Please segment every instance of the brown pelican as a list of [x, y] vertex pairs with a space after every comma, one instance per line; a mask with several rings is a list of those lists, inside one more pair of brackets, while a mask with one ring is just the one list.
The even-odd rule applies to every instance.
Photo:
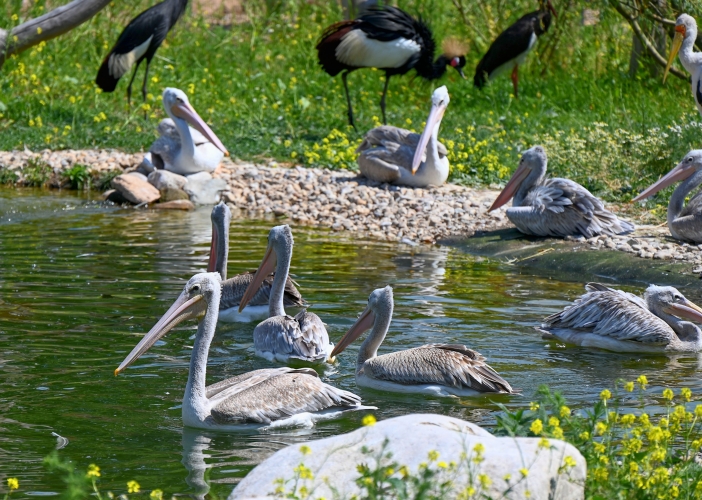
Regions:
[[445, 146], [438, 141], [438, 133], [443, 116], [450, 101], [446, 86], [442, 86], [433, 91], [431, 111], [421, 136], [405, 129], [385, 125], [375, 128], [368, 132], [355, 152], [360, 153], [358, 161], [361, 174], [368, 178], [376, 181], [416, 187], [425, 187], [429, 185], [442, 185], [449, 176], [449, 163]]
[[268, 238], [268, 247], [262, 262], [245, 292], [239, 306], [239, 311], [243, 310], [257, 291], [264, 280], [275, 268], [275, 274], [270, 292], [269, 307], [269, 318], [258, 324], [254, 330], [254, 346], [256, 354], [270, 360], [286, 362], [290, 360], [299, 360], [311, 362], [325, 362], [331, 349], [325, 325], [317, 315], [303, 310], [293, 318], [285, 314], [283, 296], [292, 256], [293, 242], [292, 232], [287, 224], [271, 228]]
[[145, 163], [153, 168], [164, 169], [183, 175], [187, 175], [203, 171], [211, 172], [215, 170], [225, 155], [230, 155], [219, 139], [193, 108], [184, 92], [174, 88], [165, 88], [162, 99], [164, 108], [171, 120], [163, 120], [159, 125], [158, 129], [160, 136], [150, 147], [150, 153], [145, 154]]
[[[231, 211], [225, 203], [221, 202], [213, 208], [211, 215], [212, 227], [212, 238], [207, 272], [218, 272], [222, 278], [222, 296], [219, 308], [219, 321], [227, 322], [250, 321], [267, 317], [269, 300], [274, 274], [265, 277], [261, 286], [241, 313], [238, 311], [241, 299], [246, 289], [253, 279], [254, 271], [241, 273], [227, 280], [227, 266], [229, 243], [229, 229], [231, 218]], [[305, 306], [306, 304], [292, 280], [288, 277], [285, 284], [284, 295], [284, 307], [297, 308]]]
[[514, 197], [512, 208], [508, 208], [506, 212], [509, 219], [521, 232], [532, 235], [564, 237], [570, 235], [582, 235], [589, 238], [601, 234], [624, 234], [634, 231], [634, 226], [630, 223], [622, 220], [605, 208], [603, 203], [582, 186], [568, 179], [556, 178], [545, 178], [548, 158], [542, 146], [536, 146], [524, 152], [518, 168], [490, 208], [490, 212], [502, 206]]
[[196, 318], [200, 319], [191, 357], [189, 373], [182, 406], [182, 419], [186, 426], [207, 429], [233, 430], [254, 424], [259, 426], [312, 425], [316, 420], [336, 417], [342, 411], [364, 409], [358, 396], [347, 391], [340, 390], [322, 382], [316, 372], [310, 368], [294, 369], [286, 367], [271, 369], [259, 369], [206, 386], [206, 368], [209, 348], [215, 333], [220, 299], [221, 280], [218, 273], [200, 273], [192, 277], [177, 300], [123, 361], [115, 371], [115, 376], [124, 370], [174, 327], [185, 320]]
[[632, 294], [596, 283], [588, 283], [585, 288], [587, 292], [562, 311], [546, 318], [539, 329], [547, 339], [556, 339], [583, 347], [595, 347], [618, 352], [694, 352], [702, 350], [702, 333], [696, 324], [678, 319], [683, 318], [702, 323], [702, 309], [687, 299], [674, 287], [649, 285], [642, 299]]
[[664, 75], [664, 82], [674, 59], [679, 51], [680, 56], [680, 60], [685, 69], [691, 74], [691, 84], [693, 96], [695, 100], [698, 111], [702, 115], [702, 53], [694, 51], [694, 45], [697, 38], [697, 25], [694, 18], [686, 14], [682, 14], [676, 19], [675, 33], [673, 44], [669, 57]]
[[368, 302], [368, 306], [356, 322], [341, 339], [332, 352], [331, 357], [338, 355], [365, 331], [372, 327], [371, 333], [361, 345], [356, 364], [356, 379], [357, 385], [385, 391], [420, 393], [442, 396], [465, 396], [483, 393], [513, 393], [511, 386], [485, 362], [485, 358], [479, 353], [459, 344], [429, 344], [419, 347], [377, 356], [377, 351], [388, 331], [394, 307], [392, 287], [387, 286], [371, 292]]
[[702, 183], [702, 150], [691, 150], [680, 163], [667, 174], [636, 197], [633, 201], [638, 201], [649, 197], [668, 186], [679, 181], [684, 181], [674, 191], [670, 199], [667, 212], [667, 223], [670, 231], [674, 238], [698, 243], [702, 242], [702, 191], [695, 194], [684, 207], [684, 203], [688, 194]]

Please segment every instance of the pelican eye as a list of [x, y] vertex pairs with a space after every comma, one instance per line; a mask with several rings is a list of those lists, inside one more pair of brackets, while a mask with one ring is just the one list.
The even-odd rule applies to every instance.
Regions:
[[191, 293], [199, 293], [201, 290], [201, 286], [197, 284], [194, 284], [191, 289]]
[[689, 157], [685, 160], [689, 163], [693, 161], [693, 158], [691, 157]]

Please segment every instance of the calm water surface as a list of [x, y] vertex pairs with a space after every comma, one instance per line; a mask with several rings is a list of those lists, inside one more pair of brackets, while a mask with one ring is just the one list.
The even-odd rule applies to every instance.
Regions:
[[[209, 209], [178, 213], [109, 208], [66, 193], [0, 189], [0, 489], [7, 477], [18, 476], [22, 487], [12, 498], [55, 494], [64, 490], [60, 475], [45, 470], [41, 460], [57, 446], [52, 431], [70, 440], [59, 456], [72, 460], [83, 470], [92, 462], [102, 467], [101, 489], [124, 493], [127, 480], [137, 480], [144, 489], [161, 488], [169, 494], [202, 495], [208, 491], [224, 497], [254, 465], [284, 446], [359, 428], [362, 413], [312, 428], [242, 433], [205, 433], [182, 428], [180, 412], [195, 324], [181, 325], [119, 377], [112, 371], [176, 298], [188, 278], [206, 268], [210, 234]], [[492, 426], [498, 401], [514, 408], [528, 404], [541, 383], [563, 391], [572, 407], [584, 406], [617, 379], [647, 374], [653, 386], [687, 386], [700, 394], [700, 362], [696, 356], [631, 356], [560, 347], [543, 342], [533, 328], [541, 317], [556, 311], [582, 292], [582, 283], [551, 280], [496, 261], [477, 259], [446, 247], [417, 247], [346, 238], [324, 230], [293, 226], [295, 241], [292, 271], [305, 297], [328, 325], [330, 336], [336, 342], [362, 311], [371, 290], [390, 283], [395, 289], [395, 316], [381, 353], [433, 342], [457, 342], [478, 350], [523, 395], [443, 399], [362, 391], [355, 386], [353, 371], [358, 345], [348, 348], [337, 365], [321, 370], [325, 381], [363, 395], [365, 404], [378, 406], [378, 419], [415, 412], [441, 413]], [[210, 352], [207, 381], [214, 382], [246, 371], [275, 365], [253, 356], [252, 324], [221, 325]], [[232, 222], [229, 274], [256, 268], [263, 256], [267, 234], [274, 220], [237, 220]], [[698, 290], [684, 290], [693, 301], [701, 298]]]

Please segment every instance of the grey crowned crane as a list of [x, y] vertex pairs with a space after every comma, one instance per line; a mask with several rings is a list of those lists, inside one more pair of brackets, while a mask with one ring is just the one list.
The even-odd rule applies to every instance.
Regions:
[[142, 88], [142, 97], [146, 101], [147, 82], [150, 63], [158, 49], [171, 29], [184, 12], [188, 0], [165, 0], [144, 11], [131, 21], [122, 32], [109, 54], [105, 58], [97, 74], [96, 83], [105, 93], [114, 91], [119, 80], [134, 66], [134, 71], [127, 90], [128, 102], [131, 103], [131, 88], [139, 66], [146, 58], [146, 68]]
[[514, 89], [514, 96], [518, 97], [518, 66], [524, 63], [528, 54], [533, 48], [538, 38], [548, 31], [552, 20], [552, 16], [557, 17], [556, 12], [550, 0], [540, 0], [540, 9], [523, 16], [499, 35], [492, 44], [477, 66], [473, 84], [480, 89], [489, 81], [510, 70]]
[[416, 19], [400, 9], [392, 6], [372, 7], [367, 13], [354, 20], [336, 23], [326, 29], [316, 47], [320, 64], [329, 75], [334, 76], [341, 73], [347, 100], [349, 124], [355, 126], [347, 81], [348, 73], [361, 68], [377, 68], [385, 71], [386, 79], [380, 103], [384, 123], [386, 123], [386, 96], [390, 77], [394, 75], [402, 75], [414, 68], [418, 75], [428, 80], [438, 79], [445, 73], [448, 66], [453, 67], [465, 78], [462, 70], [466, 63], [464, 46], [455, 40], [447, 40], [443, 46], [443, 53], [434, 61], [435, 43], [431, 30], [421, 19]]
[[692, 93], [699, 112], [702, 116], [702, 53], [694, 51], [694, 45], [697, 38], [697, 24], [694, 18], [686, 14], [682, 14], [676, 19], [675, 34], [672, 47], [667, 64], [664, 76], [664, 84], [673, 61], [678, 53], [680, 54], [680, 60], [685, 69], [691, 74]]

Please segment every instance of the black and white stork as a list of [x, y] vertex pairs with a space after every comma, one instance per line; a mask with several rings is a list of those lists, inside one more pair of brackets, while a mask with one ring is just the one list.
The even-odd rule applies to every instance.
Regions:
[[446, 71], [447, 66], [453, 67], [465, 78], [462, 70], [466, 63], [465, 50], [460, 43], [453, 40], [447, 40], [443, 47], [443, 53], [434, 61], [435, 44], [431, 30], [421, 19], [416, 19], [400, 9], [392, 6], [372, 7], [367, 13], [354, 20], [336, 23], [326, 29], [316, 47], [320, 64], [329, 75], [335, 76], [341, 72], [347, 99], [349, 124], [355, 126], [347, 81], [348, 73], [360, 68], [377, 68], [385, 71], [386, 78], [380, 104], [384, 123], [386, 123], [385, 102], [390, 77], [394, 75], [402, 75], [414, 68], [418, 75], [428, 80], [439, 79]]
[[147, 81], [150, 63], [155, 53], [184, 11], [188, 0], [164, 0], [141, 13], [128, 24], [121, 34], [110, 52], [103, 61], [96, 78], [96, 83], [105, 93], [114, 91], [119, 80], [125, 74], [134, 66], [134, 71], [127, 90], [128, 102], [131, 103], [131, 88], [139, 66], [146, 58], [146, 67], [142, 89], [142, 97], [146, 100]]
[[524, 63], [528, 54], [533, 48], [538, 38], [548, 31], [552, 20], [552, 16], [557, 17], [556, 12], [550, 0], [540, 0], [540, 9], [523, 16], [499, 35], [491, 45], [477, 66], [474, 81], [475, 87], [482, 88], [490, 80], [512, 69], [511, 77], [513, 84], [515, 97], [518, 97], [518, 66]]

